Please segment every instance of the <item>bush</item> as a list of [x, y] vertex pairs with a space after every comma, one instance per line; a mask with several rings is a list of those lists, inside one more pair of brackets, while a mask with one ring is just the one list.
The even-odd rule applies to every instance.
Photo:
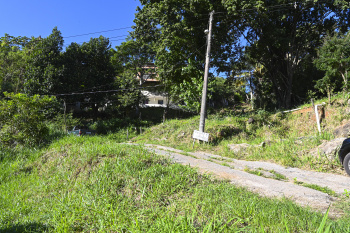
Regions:
[[35, 95], [30, 97], [24, 94], [4, 93], [5, 98], [0, 101], [0, 142], [7, 146], [15, 146], [19, 144], [32, 146], [41, 143], [48, 135], [49, 131], [45, 121], [48, 115], [52, 113], [51, 107], [55, 104], [55, 98], [53, 97]]
[[61, 131], [65, 132], [68, 130], [72, 130], [73, 127], [77, 125], [82, 125], [82, 123], [80, 119], [76, 118], [73, 117], [73, 113], [69, 113], [65, 114], [57, 113], [58, 114], [54, 117], [52, 122], [57, 131]]

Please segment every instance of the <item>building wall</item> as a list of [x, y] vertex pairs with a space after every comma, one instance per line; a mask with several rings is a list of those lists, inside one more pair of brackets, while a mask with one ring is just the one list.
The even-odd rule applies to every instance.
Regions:
[[147, 99], [144, 103], [145, 106], [155, 106], [166, 107], [167, 101], [168, 98], [165, 95], [157, 94], [147, 91], [141, 91], [142, 93]]

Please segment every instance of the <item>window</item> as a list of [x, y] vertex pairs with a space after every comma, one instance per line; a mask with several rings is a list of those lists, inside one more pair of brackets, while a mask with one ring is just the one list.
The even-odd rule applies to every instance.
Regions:
[[146, 80], [151, 78], [151, 75], [147, 74], [144, 74], [142, 77], [143, 80]]
[[163, 104], [163, 100], [158, 100], [158, 104], [164, 105]]

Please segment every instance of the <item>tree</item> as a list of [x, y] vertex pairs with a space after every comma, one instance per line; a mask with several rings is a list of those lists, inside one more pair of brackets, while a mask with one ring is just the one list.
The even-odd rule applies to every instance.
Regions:
[[[243, 34], [248, 44], [245, 51], [249, 56], [253, 64], [258, 63], [263, 65], [266, 71], [266, 77], [272, 84], [273, 90], [280, 108], [288, 108], [296, 102], [298, 97], [306, 94], [307, 87], [312, 88], [313, 80], [317, 80], [319, 77], [304, 75], [313, 71], [312, 62], [316, 55], [316, 48], [322, 44], [322, 36], [333, 30], [335, 26], [341, 29], [344, 25], [339, 21], [339, 17], [343, 17], [346, 13], [336, 6], [334, 1], [318, 2], [311, 2], [297, 1], [292, 3], [284, 0], [276, 0], [272, 1], [242, 1], [239, 7], [227, 0], [226, 4], [231, 14], [240, 14], [246, 19], [245, 23], [242, 27], [245, 31]], [[232, 9], [231, 5], [235, 5]]]
[[32, 37], [30, 41], [25, 45], [23, 49], [24, 55], [24, 60], [26, 64], [25, 69], [25, 74], [23, 86], [23, 92], [30, 95], [39, 94], [43, 95], [46, 94], [52, 94], [57, 93], [56, 89], [59, 84], [58, 82], [63, 73], [63, 66], [61, 56], [63, 45], [63, 38], [60, 31], [55, 27], [50, 35], [46, 38], [36, 38]]
[[325, 72], [325, 76], [316, 84], [318, 88], [327, 92], [329, 99], [331, 91], [334, 87], [335, 81], [337, 77], [342, 77], [343, 91], [347, 93], [349, 86], [348, 77], [348, 73], [350, 70], [350, 39], [349, 33], [344, 35], [341, 34], [337, 34], [332, 37], [327, 36], [322, 46], [318, 51], [318, 57], [315, 61], [316, 67]]
[[[251, 65], [260, 64], [264, 67], [264, 79], [269, 84], [260, 86], [271, 87], [279, 107], [288, 108], [304, 99], [309, 88], [313, 88], [314, 81], [320, 78], [313, 64], [313, 60], [317, 55], [316, 50], [322, 43], [322, 37], [335, 29], [342, 31], [347, 30], [348, 26], [349, 4], [344, 1], [297, 1], [291, 2], [287, 0], [258, 1], [248, 0], [217, 1], [201, 0], [196, 1], [184, 0], [166, 0], [162, 1], [154, 0], [142, 0], [143, 7], [138, 9], [135, 20], [136, 26], [133, 34], [141, 44], [153, 41], [156, 51], [156, 63], [160, 77], [173, 86], [178, 85], [184, 80], [193, 78], [180, 75], [182, 68], [187, 66], [190, 60], [199, 70], [203, 70], [206, 40], [203, 31], [207, 26], [207, 14], [214, 9], [216, 13], [214, 19], [212, 53], [212, 67], [219, 72], [226, 72], [230, 77], [233, 63], [241, 62], [237, 58], [244, 53], [248, 55]], [[243, 50], [239, 42], [242, 36], [246, 44]]]
[[[59, 79], [57, 91], [59, 93], [66, 94], [68, 95], [60, 95], [60, 98], [63, 98], [67, 101], [78, 102], [78, 101], [93, 109], [96, 115], [98, 108], [104, 106], [109, 100], [111, 92], [107, 92], [114, 88], [115, 71], [111, 61], [112, 53], [110, 49], [110, 44], [109, 39], [101, 36], [98, 38], [91, 38], [89, 42], [85, 42], [81, 45], [74, 43], [70, 44], [63, 55], [64, 70], [63, 74]], [[70, 94], [72, 93], [84, 93], [82, 94]]]
[[204, 77], [200, 75], [191, 76], [191, 74], [182, 72], [189, 67], [202, 71], [204, 69], [206, 38], [204, 31], [207, 27], [210, 12], [214, 9], [220, 13], [220, 17], [214, 17], [214, 22], [212, 44], [211, 60], [212, 67], [216, 67], [218, 72], [230, 72], [229, 62], [237, 57], [237, 50], [234, 49], [239, 36], [235, 21], [240, 21], [244, 20], [227, 14], [227, 10], [220, 1], [200, 0], [196, 1], [182, 0], [167, 0], [163, 1], [153, 0], [142, 0], [143, 7], [138, 9], [135, 20], [136, 25], [135, 30], [132, 34], [137, 41], [142, 44], [152, 43], [154, 49], [156, 53], [156, 60], [157, 72], [160, 78], [167, 88], [167, 91], [171, 93], [174, 87], [175, 94], [177, 88], [187, 82], [193, 82], [194, 77], [198, 81]]
[[15, 37], [5, 34], [5, 36], [0, 38], [0, 92], [1, 94], [6, 91], [9, 92], [13, 92], [17, 93], [23, 89], [23, 81], [25, 77], [25, 68], [26, 64], [24, 60], [24, 53], [21, 49], [25, 46], [29, 39], [26, 37]]
[[[124, 41], [120, 46], [116, 46], [113, 51], [113, 55], [112, 60], [114, 66], [117, 74], [116, 82], [124, 91], [117, 93], [117, 98], [122, 108], [129, 108], [134, 107], [138, 114], [138, 107], [142, 100], [141, 89], [140, 90], [147, 78], [155, 78], [154, 61], [154, 52], [150, 44], [140, 44], [139, 41], [132, 39], [130, 36], [125, 43]], [[147, 67], [148, 64], [151, 64], [151, 67]]]
[[234, 83], [228, 78], [216, 77], [209, 79], [209, 86], [211, 87], [209, 100], [209, 104], [213, 107], [222, 107], [227, 106], [236, 102], [237, 98], [240, 94], [235, 87]]

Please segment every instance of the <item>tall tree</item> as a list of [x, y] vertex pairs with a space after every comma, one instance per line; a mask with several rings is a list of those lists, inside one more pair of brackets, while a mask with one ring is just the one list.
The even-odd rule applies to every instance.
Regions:
[[[81, 45], [74, 43], [68, 46], [63, 56], [64, 72], [60, 78], [58, 92], [62, 94], [66, 93], [69, 95], [62, 95], [61, 98], [72, 101], [79, 101], [86, 104], [93, 109], [96, 113], [98, 108], [104, 106], [108, 101], [108, 97], [112, 94], [106, 91], [113, 89], [114, 85], [115, 72], [111, 61], [112, 53], [109, 39], [102, 36], [98, 38], [91, 38], [89, 42], [86, 42]], [[75, 93], [85, 93], [83, 94], [73, 94]]]
[[[154, 53], [150, 44], [142, 44], [138, 41], [129, 37], [126, 42], [124, 42], [120, 45], [115, 47], [115, 50], [113, 50], [113, 56], [112, 61], [114, 66], [117, 73], [117, 78], [116, 80], [118, 84], [124, 91], [119, 92], [117, 95], [118, 101], [119, 99], [120, 106], [125, 108], [134, 107], [138, 110], [138, 107], [142, 100], [141, 90], [140, 88], [148, 78], [155, 78], [154, 69]], [[150, 64], [152, 65], [150, 67], [146, 66]]]
[[141, 0], [142, 8], [138, 8], [138, 12], [135, 19], [136, 27], [132, 35], [141, 43], [148, 43], [153, 42], [156, 54], [156, 60], [157, 72], [163, 82], [168, 86], [170, 90], [177, 85], [183, 84], [184, 80], [191, 83], [193, 78], [198, 79], [202, 79], [202, 75], [193, 75], [182, 70], [188, 67], [203, 71], [204, 67], [206, 42], [206, 35], [204, 32], [208, 25], [209, 13], [213, 10], [218, 12], [217, 17], [214, 17], [214, 22], [212, 44], [212, 66], [217, 68], [218, 72], [230, 72], [229, 61], [236, 58], [237, 54], [235, 49], [236, 43], [239, 36], [236, 21], [243, 20], [236, 17], [229, 16], [225, 7], [220, 1], [200, 0], [196, 1], [182, 0], [166, 0], [162, 1], [154, 0]]
[[36, 38], [32, 37], [30, 41], [26, 45], [23, 50], [25, 54], [24, 59], [26, 63], [25, 74], [25, 78], [24, 83], [23, 92], [30, 95], [37, 94], [53, 94], [56, 92], [55, 89], [58, 84], [58, 80], [59, 80], [63, 73], [63, 69], [61, 55], [62, 50], [63, 46], [63, 38], [60, 31], [55, 27], [50, 35], [46, 38]]
[[338, 34], [332, 37], [326, 37], [323, 45], [319, 50], [319, 55], [315, 62], [315, 63], [320, 70], [325, 71], [325, 77], [318, 82], [318, 87], [326, 89], [330, 99], [330, 93], [332, 85], [335, 81], [335, 78], [340, 77], [342, 78], [343, 88], [345, 92], [349, 89], [348, 73], [350, 72], [350, 35], [348, 32], [346, 35]]
[[[348, 13], [333, 1], [319, 1], [313, 2], [278, 0], [271, 1], [242, 1], [237, 10], [237, 5], [231, 8], [232, 2], [226, 0], [226, 4], [231, 14], [238, 14], [245, 18], [245, 22], [242, 26], [243, 34], [247, 42], [246, 52], [252, 60], [253, 63], [261, 63], [265, 68], [267, 81], [271, 83], [276, 97], [280, 107], [289, 108], [300, 94], [300, 89], [305, 90], [303, 87], [307, 86], [312, 87], [312, 81], [314, 77], [308, 77], [304, 74], [311, 73], [306, 69], [313, 70], [312, 62], [316, 55], [316, 48], [322, 44], [322, 37], [336, 28], [343, 29], [346, 25], [338, 19], [345, 17]], [[303, 85], [294, 85], [299, 83]]]
[[[181, 74], [182, 68], [188, 66], [190, 60], [199, 70], [203, 70], [206, 39], [203, 31], [207, 28], [208, 13], [213, 10], [217, 12], [214, 18], [212, 53], [212, 67], [219, 72], [225, 72], [230, 73], [233, 64], [239, 62], [238, 58], [243, 52], [247, 54], [252, 65], [261, 64], [264, 68], [263, 82], [270, 83], [262, 86], [271, 87], [279, 107], [288, 108], [302, 99], [306, 95], [308, 88], [313, 88], [313, 81], [321, 78], [312, 62], [316, 55], [316, 50], [322, 43], [322, 37], [336, 29], [344, 32], [349, 26], [349, 4], [344, 0], [321, 1], [300, 1], [280, 0], [264, 1], [242, 0], [226, 0], [220, 1], [200, 0], [196, 1], [184, 0], [177, 1], [173, 0], [141, 0], [143, 7], [138, 9], [135, 21], [136, 25], [134, 33], [135, 38], [143, 43], [153, 41], [156, 49], [156, 62], [160, 76], [166, 81], [171, 82], [173, 86], [193, 77], [186, 77]], [[243, 36], [246, 49], [242, 50], [239, 42]]]
[[5, 34], [5, 36], [0, 38], [0, 90], [1, 94], [6, 91], [9, 92], [13, 92], [17, 93], [22, 90], [23, 86], [23, 82], [25, 75], [25, 70], [26, 64], [24, 60], [24, 53], [22, 50], [23, 48], [29, 40], [27, 37], [15, 37]]

